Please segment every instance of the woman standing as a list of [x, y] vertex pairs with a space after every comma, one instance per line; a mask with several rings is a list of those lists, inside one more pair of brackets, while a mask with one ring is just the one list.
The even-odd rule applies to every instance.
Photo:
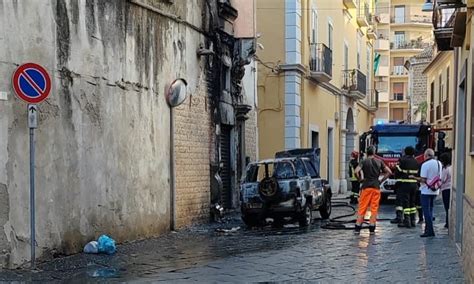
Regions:
[[452, 179], [451, 154], [447, 153], [442, 153], [444, 154], [441, 154], [439, 159], [441, 162], [443, 166], [441, 177], [441, 179], [442, 183], [440, 187], [442, 195], [443, 202], [446, 213], [446, 222], [444, 227], [447, 228], [449, 227], [449, 213], [448, 215], [450, 200], [450, 195], [452, 184]]

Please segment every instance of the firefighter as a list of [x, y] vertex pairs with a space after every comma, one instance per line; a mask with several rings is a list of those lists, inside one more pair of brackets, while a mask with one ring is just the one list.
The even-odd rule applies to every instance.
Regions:
[[355, 174], [355, 170], [359, 164], [358, 160], [359, 154], [357, 151], [352, 151], [351, 156], [351, 158], [349, 164], [349, 170], [351, 185], [352, 189], [351, 190], [350, 204], [357, 204], [359, 197], [360, 183], [357, 178]]
[[399, 163], [396, 167], [395, 177], [397, 178], [398, 188], [397, 196], [401, 199], [398, 199], [403, 210], [401, 216], [403, 216], [403, 221], [398, 224], [399, 227], [411, 228], [416, 226], [416, 217], [417, 209], [415, 203], [416, 196], [418, 188], [416, 179], [410, 179], [409, 176], [413, 176], [418, 174], [419, 165], [414, 156], [415, 154], [415, 150], [413, 146], [409, 146], [404, 149], [405, 154], [399, 161]]

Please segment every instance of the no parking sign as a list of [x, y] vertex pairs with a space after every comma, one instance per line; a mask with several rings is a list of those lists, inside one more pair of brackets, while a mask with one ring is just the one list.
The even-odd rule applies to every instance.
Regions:
[[51, 80], [49, 75], [45, 68], [35, 63], [27, 63], [18, 67], [14, 73], [12, 79], [13, 89], [18, 97], [29, 104], [27, 110], [28, 124], [30, 136], [30, 226], [31, 236], [30, 240], [31, 252], [31, 266], [33, 270], [35, 267], [35, 148], [34, 129], [37, 128], [38, 124], [37, 120], [38, 112], [37, 104], [43, 101], [49, 96], [51, 88]]
[[51, 80], [49, 75], [45, 68], [37, 64], [33, 63], [27, 63], [18, 67], [16, 71], [14, 72], [12, 81], [15, 92], [19, 98], [28, 103], [32, 104], [36, 104], [41, 102], [45, 100], [49, 95], [51, 88]]

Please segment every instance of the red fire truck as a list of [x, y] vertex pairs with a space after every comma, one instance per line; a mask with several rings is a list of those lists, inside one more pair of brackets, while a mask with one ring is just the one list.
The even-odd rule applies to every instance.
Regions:
[[[435, 149], [438, 154], [450, 150], [445, 147], [444, 140], [446, 135], [444, 131], [448, 131], [452, 129], [434, 129], [431, 125], [423, 124], [392, 124], [378, 124], [371, 127], [369, 131], [360, 136], [360, 152], [363, 154], [368, 146], [372, 145], [376, 147], [376, 157], [384, 162], [394, 172], [399, 159], [403, 154], [404, 147], [413, 146], [416, 151], [415, 157], [420, 164], [424, 161], [424, 151], [428, 148]], [[381, 185], [382, 200], [386, 200], [390, 194], [394, 194], [396, 181], [392, 176]], [[437, 135], [438, 140], [434, 141]]]

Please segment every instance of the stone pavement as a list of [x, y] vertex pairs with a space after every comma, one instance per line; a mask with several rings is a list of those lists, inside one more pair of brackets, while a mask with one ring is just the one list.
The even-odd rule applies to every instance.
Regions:
[[[328, 230], [320, 228], [322, 221], [317, 219], [310, 228], [301, 229], [293, 225], [288, 225], [281, 229], [264, 228], [251, 230], [243, 229], [227, 233], [215, 232], [219, 228], [244, 227], [236, 214], [223, 223], [198, 226], [154, 239], [126, 244], [118, 247], [118, 254], [111, 256], [78, 254], [70, 257], [58, 259], [39, 265], [40, 271], [34, 273], [20, 270], [0, 272], [0, 281], [31, 281], [79, 283], [106, 282], [145, 282], [186, 283], [190, 282], [207, 283], [277, 282], [306, 283], [365, 283], [369, 282], [408, 283], [464, 283], [459, 257], [455, 247], [448, 237], [447, 230], [443, 228], [444, 213], [441, 203], [437, 200], [436, 215], [436, 238], [420, 239], [421, 227], [414, 229], [401, 229], [387, 222], [379, 222], [375, 236], [369, 236], [367, 229], [359, 236], [354, 236], [351, 230]], [[383, 205], [380, 218], [393, 218], [393, 205]], [[347, 213], [348, 208], [334, 208], [333, 216]]]

